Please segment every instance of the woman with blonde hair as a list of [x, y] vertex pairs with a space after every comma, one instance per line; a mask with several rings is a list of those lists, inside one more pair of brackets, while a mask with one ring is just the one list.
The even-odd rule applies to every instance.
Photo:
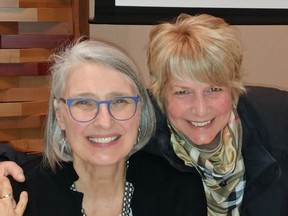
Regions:
[[220, 18], [205, 14], [195, 15], [181, 14], [172, 22], [160, 23], [152, 28], [148, 47], [148, 65], [151, 75], [151, 92], [161, 111], [167, 119], [159, 117], [157, 136], [152, 142], [159, 144], [160, 154], [164, 157], [178, 170], [188, 173], [198, 172], [202, 180], [207, 202], [208, 215], [230, 215], [234, 216], [241, 215], [282, 216], [287, 215], [288, 173], [288, 93], [276, 89], [260, 87], [245, 87], [243, 80], [244, 74], [241, 68], [243, 56], [243, 48], [236, 29]]

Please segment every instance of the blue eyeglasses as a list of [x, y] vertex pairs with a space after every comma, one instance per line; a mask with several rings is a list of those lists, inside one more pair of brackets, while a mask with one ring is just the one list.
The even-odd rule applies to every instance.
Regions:
[[97, 115], [99, 111], [101, 104], [107, 104], [108, 110], [111, 116], [116, 120], [121, 121], [125, 121], [130, 119], [136, 114], [137, 107], [139, 100], [139, 96], [124, 96], [120, 97], [116, 97], [111, 100], [106, 100], [98, 101], [91, 98], [71, 98], [67, 99], [59, 98], [59, 100], [67, 104], [69, 111], [71, 115], [76, 121], [84, 123], [93, 120]]

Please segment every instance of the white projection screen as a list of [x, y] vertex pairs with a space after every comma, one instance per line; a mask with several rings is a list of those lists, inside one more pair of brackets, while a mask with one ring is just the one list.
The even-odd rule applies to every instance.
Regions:
[[228, 22], [231, 24], [246, 25], [284, 25], [288, 24], [288, 0], [95, 0], [94, 18], [90, 20], [90, 23], [103, 24], [129, 24], [148, 25], [163, 21], [164, 20], [170, 20], [181, 13], [195, 14], [206, 13], [224, 18]]

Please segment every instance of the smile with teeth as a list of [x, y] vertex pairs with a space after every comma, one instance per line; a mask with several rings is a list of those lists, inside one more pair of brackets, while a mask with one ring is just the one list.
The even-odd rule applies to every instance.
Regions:
[[195, 122], [191, 121], [191, 124], [194, 126], [198, 127], [202, 127], [207, 125], [211, 123], [211, 120], [203, 122]]
[[91, 142], [100, 143], [108, 143], [114, 141], [116, 139], [117, 139], [118, 136], [112, 136], [114, 137], [109, 137], [97, 138], [93, 138], [89, 137], [89, 139]]

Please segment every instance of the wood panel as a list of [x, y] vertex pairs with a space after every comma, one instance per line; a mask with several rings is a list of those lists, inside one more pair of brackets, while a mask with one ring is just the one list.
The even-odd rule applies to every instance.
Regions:
[[15, 88], [33, 88], [40, 87], [38, 88], [48, 87], [49, 85], [49, 77], [48, 75], [46, 76], [6, 76], [0, 77], [0, 89]]
[[30, 7], [38, 7], [36, 8], [45, 7], [51, 8], [66, 7], [70, 7], [71, 9], [71, 0], [19, 0], [19, 7], [27, 8]]
[[50, 88], [10, 88], [8, 89], [0, 89], [0, 102], [10, 102], [29, 101], [42, 100], [46, 100], [49, 98]]
[[22, 128], [20, 129], [1, 129], [0, 131], [0, 135], [1, 139], [7, 141], [25, 139], [39, 139], [43, 138], [43, 129], [41, 128]]
[[88, 23], [89, 17], [89, 1], [87, 0], [73, 0], [72, 3], [73, 13], [74, 17], [78, 17], [78, 19], [75, 19], [73, 23], [74, 35], [75, 37], [84, 36], [88, 37], [90, 36], [89, 25], [89, 21]]
[[1, 22], [0, 25], [0, 34], [18, 34], [18, 23], [16, 22]]
[[0, 63], [7, 63], [7, 62], [11, 63], [15, 63], [34, 62], [40, 62], [47, 61], [49, 57], [53, 52], [54, 51], [50, 49], [38, 48], [33, 48], [31, 49], [0, 49]]
[[0, 7], [19, 7], [19, 0], [3, 0], [1, 1], [0, 2]]
[[67, 35], [73, 35], [73, 22], [27, 22], [18, 22], [19, 28], [18, 26], [19, 31], [18, 34], [48, 34], [53, 35], [58, 34]]
[[40, 22], [42, 23], [34, 22], [1, 22], [0, 25], [0, 34], [4, 35], [15, 34], [40, 34], [59, 35], [73, 35], [73, 23], [71, 22]]
[[12, 140], [8, 142], [11, 143], [14, 148], [24, 152], [39, 153], [41, 153], [43, 150], [43, 139], [23, 139], [19, 140]]
[[0, 48], [5, 49], [11, 49], [15, 48], [19, 49], [36, 48], [49, 48], [51, 49], [57, 47], [64, 46], [72, 40], [73, 36], [69, 35], [58, 35], [38, 34], [23, 34], [21, 35], [0, 35]]
[[49, 62], [44, 61], [46, 62], [42, 62], [16, 63], [0, 63], [0, 76], [30, 76], [44, 75], [48, 75], [49, 73], [49, 66], [50, 66]]
[[53, 22], [68, 22], [73, 20], [72, 15], [72, 9], [70, 8], [38, 8], [37, 13], [37, 21], [40, 22], [48, 22], [46, 21]]
[[0, 20], [2, 21], [11, 22], [15, 21], [15, 22], [19, 21], [24, 22], [68, 22], [72, 20], [72, 9], [70, 8], [0, 8]]
[[1, 1], [0, 2], [0, 7], [14, 7], [18, 8], [19, 7], [24, 8], [35, 7], [39, 8], [40, 7], [47, 7], [51, 8], [56, 7], [71, 7], [71, 0], [3, 0]]
[[5, 102], [0, 103], [0, 116], [3, 117], [23, 116], [36, 115], [46, 115], [48, 110], [48, 101], [36, 101], [34, 102], [28, 102], [12, 103], [8, 103], [10, 102], [4, 103]]
[[39, 23], [35, 22], [1, 22], [1, 19], [0, 21], [0, 34], [4, 35], [15, 34], [36, 34], [63, 35], [73, 35], [73, 23], [71, 22], [43, 22]]
[[9, 142], [16, 148], [25, 151], [34, 151], [41, 152], [43, 149], [43, 134], [44, 126], [48, 109], [49, 89], [49, 57], [53, 51], [73, 38], [76, 38], [82, 35], [89, 37], [89, 0], [0, 0], [0, 142]]
[[46, 119], [46, 115], [32, 115], [30, 116], [26, 116], [18, 117], [12, 116], [14, 117], [1, 117], [0, 120], [0, 129], [12, 129], [31, 128], [40, 128], [44, 127], [44, 124]]

